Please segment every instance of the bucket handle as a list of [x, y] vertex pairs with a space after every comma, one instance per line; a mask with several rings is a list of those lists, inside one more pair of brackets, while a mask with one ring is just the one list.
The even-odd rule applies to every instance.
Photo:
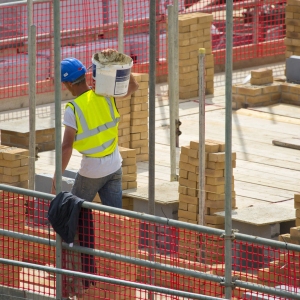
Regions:
[[[93, 64], [91, 65], [87, 68], [87, 71], [92, 68]], [[101, 67], [100, 66], [100, 68], [101, 68]], [[103, 67], [102, 66], [102, 68], [103, 68]]]

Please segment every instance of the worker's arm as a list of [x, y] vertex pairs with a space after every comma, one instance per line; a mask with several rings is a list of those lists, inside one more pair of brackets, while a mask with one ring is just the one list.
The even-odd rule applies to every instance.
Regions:
[[122, 97], [118, 97], [121, 98], [125, 98], [129, 96], [134, 93], [134, 92], [138, 90], [139, 86], [138, 82], [136, 80], [132, 74], [130, 74], [130, 78], [129, 82], [128, 91], [126, 95]]
[[[65, 128], [62, 145], [62, 173], [64, 172], [67, 167], [71, 157], [73, 149], [73, 144], [75, 137], [76, 131], [74, 128], [67, 126], [65, 126]], [[54, 174], [51, 191], [52, 194], [56, 194], [56, 175]]]

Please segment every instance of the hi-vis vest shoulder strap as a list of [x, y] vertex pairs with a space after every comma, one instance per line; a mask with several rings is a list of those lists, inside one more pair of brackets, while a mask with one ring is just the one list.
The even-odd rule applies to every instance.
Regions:
[[113, 98], [105, 97], [97, 95], [92, 91], [88, 91], [71, 102], [66, 105], [74, 108], [77, 126], [77, 131], [73, 145], [75, 149], [84, 155], [91, 157], [102, 157], [111, 154], [115, 149], [118, 143], [118, 125], [120, 117]]

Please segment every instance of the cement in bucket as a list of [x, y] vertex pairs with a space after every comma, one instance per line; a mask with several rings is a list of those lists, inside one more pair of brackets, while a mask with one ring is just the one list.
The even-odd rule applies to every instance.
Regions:
[[97, 94], [105, 96], [121, 97], [127, 94], [130, 76], [130, 73], [133, 62], [132, 58], [124, 54], [117, 52], [113, 52], [109, 57], [101, 52], [93, 54], [92, 58], [93, 70], [93, 84], [96, 95]]

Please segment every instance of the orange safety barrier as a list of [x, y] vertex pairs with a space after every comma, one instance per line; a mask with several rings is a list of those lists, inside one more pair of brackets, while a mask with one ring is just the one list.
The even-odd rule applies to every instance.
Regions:
[[[163, 264], [216, 275], [223, 277], [225, 272], [224, 255], [224, 238], [221, 237], [149, 222], [89, 209], [82, 208], [76, 241], [82, 246], [125, 256], [148, 260], [150, 247], [154, 247], [154, 261]], [[95, 274], [126, 281], [146, 283], [182, 291], [224, 298], [224, 287], [218, 283], [198, 278], [160, 270], [151, 270], [147, 267], [132, 264], [101, 257], [77, 253], [70, 250], [63, 250], [63, 265], [65, 269], [81, 271], [85, 273]], [[237, 279], [270, 287], [277, 287], [291, 291], [299, 288], [300, 276], [299, 254], [289, 250], [282, 250], [258, 244], [234, 240], [232, 251], [232, 276]], [[44, 214], [46, 200], [38, 199], [9, 192], [0, 191], [0, 228], [45, 238], [54, 239], [56, 234], [48, 227]], [[84, 280], [70, 276], [63, 276], [63, 287], [65, 296], [71, 291], [85, 299], [147, 299], [147, 291], [114, 284]], [[49, 296], [55, 296], [55, 275], [46, 272], [0, 264], [0, 284], [6, 286], [43, 294]], [[55, 266], [55, 248], [50, 246], [21, 240], [11, 237], [0, 236], [0, 257], [50, 266]], [[250, 299], [259, 293], [236, 287], [233, 291], [233, 299]], [[260, 293], [270, 299], [278, 299], [274, 296]], [[175, 296], [166, 296], [166, 299], [180, 299]], [[155, 232], [150, 232], [153, 227]]]
[[[70, 0], [60, 1], [61, 25], [61, 58], [73, 56], [81, 60], [88, 68], [91, 64], [92, 54], [104, 48], [113, 48], [118, 49], [118, 1], [108, 1], [86, 0], [83, 1]], [[244, 61], [261, 57], [274, 56], [285, 53], [285, 47], [283, 41], [285, 34], [285, 1], [277, 1], [265, 3], [254, 1], [240, 1], [234, 2], [233, 20], [233, 37], [234, 61]], [[0, 38], [0, 99], [4, 99], [23, 96], [28, 94], [28, 36], [27, 6], [23, 3], [0, 4], [1, 27]], [[149, 1], [124, 0], [124, 53], [131, 56], [134, 61], [133, 71], [141, 74], [149, 71]], [[37, 94], [54, 91], [54, 44], [52, 12], [53, 8], [52, 1], [34, 2], [33, 17], [33, 22], [37, 27], [37, 43], [36, 68]], [[187, 14], [199, 11], [213, 14], [213, 20], [211, 28], [212, 43], [211, 47], [214, 55], [215, 65], [225, 64], [226, 32], [225, 28], [226, 20], [225, 1], [211, 1], [179, 0], [179, 14]], [[157, 30], [156, 44], [157, 48], [156, 56], [157, 64], [156, 70], [157, 76], [167, 76], [167, 5], [172, 2], [161, 0], [157, 6], [156, 26]]]

